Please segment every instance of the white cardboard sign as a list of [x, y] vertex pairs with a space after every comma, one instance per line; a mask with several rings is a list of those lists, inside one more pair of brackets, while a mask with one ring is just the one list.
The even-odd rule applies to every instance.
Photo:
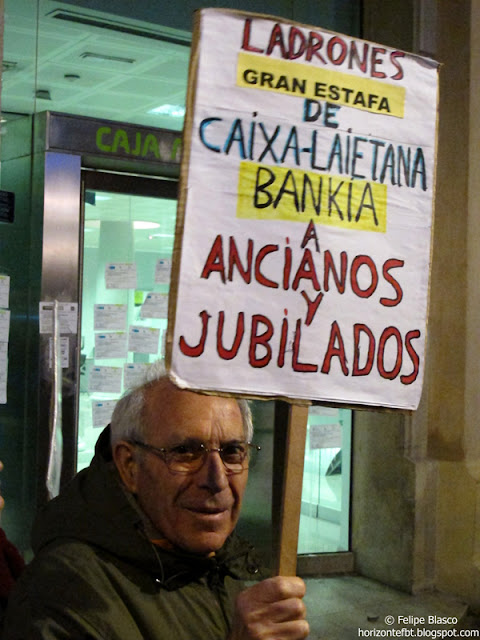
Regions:
[[167, 365], [174, 382], [184, 387], [249, 395], [415, 409], [420, 399], [424, 367], [436, 145], [438, 64], [432, 60], [351, 37], [256, 14], [209, 9], [198, 11], [192, 53], [179, 210], [181, 246], [176, 248], [170, 309]]

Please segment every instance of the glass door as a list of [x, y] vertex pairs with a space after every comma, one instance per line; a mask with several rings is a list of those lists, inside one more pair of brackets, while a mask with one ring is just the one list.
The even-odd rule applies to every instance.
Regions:
[[109, 176], [102, 185], [101, 174], [94, 174], [95, 180], [87, 174], [84, 193], [83, 256], [81, 302], [80, 375], [78, 412], [77, 471], [87, 466], [93, 456], [95, 443], [101, 431], [108, 423], [117, 400], [126, 389], [136, 385], [150, 363], [164, 356], [171, 266], [176, 216], [176, 182]]
[[301, 510], [298, 549], [298, 554], [307, 554], [330, 553], [349, 550], [351, 432], [352, 411], [348, 409], [311, 406], [309, 410], [305, 451]]

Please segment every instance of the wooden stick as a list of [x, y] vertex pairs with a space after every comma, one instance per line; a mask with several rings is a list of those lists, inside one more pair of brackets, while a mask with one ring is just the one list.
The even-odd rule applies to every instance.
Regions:
[[289, 410], [286, 443], [286, 456], [283, 482], [282, 499], [280, 519], [280, 536], [279, 551], [277, 563], [277, 575], [291, 576], [296, 574], [298, 539], [300, 516], [303, 473], [308, 414], [308, 405], [299, 405], [291, 404]]

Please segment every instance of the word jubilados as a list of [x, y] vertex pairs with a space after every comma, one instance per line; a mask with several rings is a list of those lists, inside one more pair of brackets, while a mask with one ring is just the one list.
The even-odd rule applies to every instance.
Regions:
[[[307, 344], [306, 353], [317, 353], [321, 347], [318, 343], [308, 345], [308, 336], [305, 327], [312, 325], [325, 294], [333, 287], [340, 294], [350, 291], [359, 298], [371, 298], [375, 293], [382, 278], [391, 288], [391, 295], [379, 296], [378, 303], [384, 307], [397, 307], [403, 299], [403, 288], [392, 271], [404, 268], [404, 261], [394, 258], [388, 259], [379, 267], [369, 255], [357, 255], [352, 259], [344, 250], [336, 261], [330, 250], [321, 252], [313, 223], [310, 223], [301, 244], [302, 254], [297, 262], [288, 237], [283, 248], [276, 244], [268, 244], [258, 248], [251, 238], [247, 239], [242, 259], [237, 240], [232, 236], [225, 238], [220, 234], [214, 239], [200, 275], [200, 279], [219, 278], [224, 285], [240, 279], [248, 285], [254, 282], [263, 287], [271, 289], [298, 291], [307, 305], [305, 317], [295, 319], [291, 330], [287, 308], [278, 326], [264, 313], [253, 314], [248, 320], [244, 312], [239, 312], [233, 320], [224, 309], [219, 311], [216, 319], [205, 309], [200, 311], [200, 338], [195, 344], [183, 334], [178, 338], [181, 354], [196, 359], [213, 347], [221, 360], [231, 360], [242, 354], [241, 347], [245, 340], [247, 344], [248, 364], [256, 369], [271, 365], [283, 368], [289, 355], [293, 372], [330, 374], [333, 362], [337, 361], [344, 376], [367, 376], [376, 370], [382, 379], [393, 380], [398, 377], [403, 385], [412, 384], [418, 376], [420, 361], [414, 343], [422, 334], [417, 328], [403, 334], [394, 326], [386, 327], [378, 337], [366, 323], [357, 323], [347, 330], [334, 320], [328, 328], [328, 338], [321, 363], [301, 361], [300, 351], [303, 339]], [[234, 336], [226, 347], [224, 336], [227, 324], [229, 331], [234, 327]], [[346, 342], [353, 344], [353, 354], [347, 355]], [[306, 245], [311, 242], [315, 244], [315, 252]], [[272, 271], [278, 274], [273, 280]], [[347, 331], [352, 332], [346, 340]]]

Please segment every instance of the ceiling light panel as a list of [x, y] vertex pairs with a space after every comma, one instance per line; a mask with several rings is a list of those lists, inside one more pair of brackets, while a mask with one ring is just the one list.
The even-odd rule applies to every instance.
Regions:
[[[147, 126], [181, 129], [183, 119], [148, 115], [146, 111], [163, 103], [184, 104], [188, 76], [189, 46], [190, 34], [169, 30], [159, 26], [121, 18], [121, 30], [89, 25], [52, 17], [53, 2], [46, 0], [5, 0], [5, 17], [4, 60], [16, 62], [18, 71], [3, 75], [2, 106], [3, 111], [26, 113], [45, 110], [47, 102], [32, 98], [37, 88], [50, 90], [52, 100], [47, 103], [50, 110], [94, 117], [119, 120]], [[81, 53], [98, 53], [113, 58], [126, 58], [135, 62], [94, 61], [88, 57], [81, 58]], [[114, 22], [116, 17], [87, 10], [81, 11], [86, 14]], [[179, 44], [159, 40], [162, 35], [186, 42]], [[81, 77], [75, 82], [68, 82], [64, 77], [69, 74]], [[37, 6], [41, 18], [37, 25], [36, 16]], [[38, 43], [38, 59], [35, 51]]]
[[118, 77], [118, 83], [112, 84], [111, 89], [118, 93], [128, 95], [134, 95], [137, 97], [137, 91], [141, 94], [144, 101], [148, 100], [148, 102], [154, 101], [156, 106], [165, 102], [171, 102], [171, 95], [178, 95], [178, 87], [174, 87], [157, 79], [153, 78], [149, 79], [144, 77], [138, 78], [128, 76]]
[[128, 21], [122, 20], [109, 16], [105, 17], [99, 13], [86, 13], [57, 9], [47, 15], [48, 17], [72, 24], [76, 24], [86, 27], [100, 29], [111, 32], [120, 33], [122, 37], [127, 36], [137, 38], [144, 38], [165, 43], [170, 43], [182, 46], [190, 45], [190, 39], [187, 35], [165, 27], [156, 29], [151, 25], [146, 25], [132, 20]]

